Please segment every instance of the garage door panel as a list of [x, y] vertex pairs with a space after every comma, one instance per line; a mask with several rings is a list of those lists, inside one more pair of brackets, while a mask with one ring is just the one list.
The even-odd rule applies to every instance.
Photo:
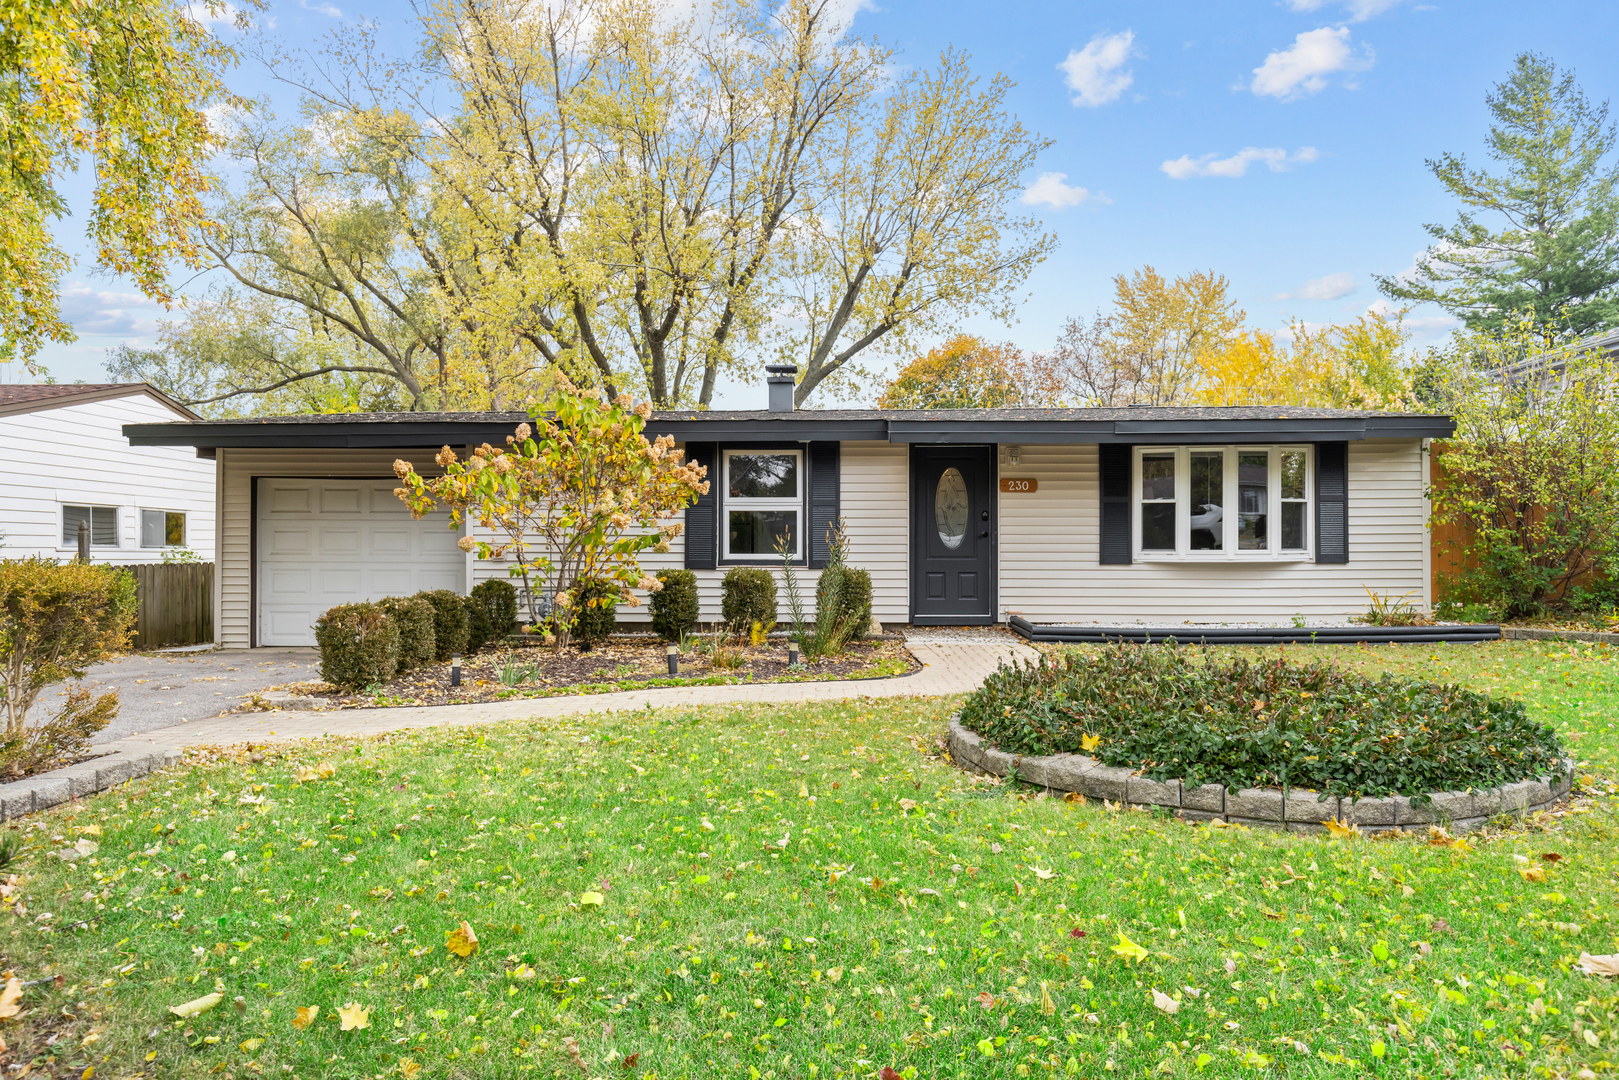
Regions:
[[259, 645], [313, 645], [313, 624], [325, 610], [335, 605], [441, 588], [460, 593], [465, 591], [466, 557], [456, 546], [458, 535], [442, 512], [416, 521], [392, 493], [396, 480], [261, 480], [257, 529], [259, 553]]

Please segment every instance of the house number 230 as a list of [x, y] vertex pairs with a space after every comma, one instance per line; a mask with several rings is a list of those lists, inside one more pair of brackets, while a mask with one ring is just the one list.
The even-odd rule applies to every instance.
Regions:
[[1031, 493], [1037, 491], [1038, 483], [1037, 479], [1021, 478], [1002, 478], [999, 483], [1001, 493]]

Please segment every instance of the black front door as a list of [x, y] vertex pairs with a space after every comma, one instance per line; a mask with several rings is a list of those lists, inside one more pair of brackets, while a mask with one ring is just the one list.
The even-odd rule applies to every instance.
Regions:
[[990, 623], [995, 621], [995, 553], [996, 536], [993, 447], [911, 446], [912, 531], [912, 622], [917, 624]]

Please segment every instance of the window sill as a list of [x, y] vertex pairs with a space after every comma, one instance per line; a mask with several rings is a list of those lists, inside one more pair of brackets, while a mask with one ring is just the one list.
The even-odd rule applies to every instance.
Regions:
[[1227, 565], [1284, 563], [1314, 562], [1315, 554], [1308, 552], [1287, 552], [1274, 554], [1268, 553], [1230, 555], [1217, 553], [1197, 553], [1184, 555], [1164, 552], [1136, 552], [1132, 561], [1143, 563], [1181, 563]]

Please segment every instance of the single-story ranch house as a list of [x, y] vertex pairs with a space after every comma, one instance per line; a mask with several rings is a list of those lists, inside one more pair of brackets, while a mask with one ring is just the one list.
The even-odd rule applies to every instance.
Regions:
[[[825, 530], [841, 518], [851, 544], [850, 561], [873, 575], [875, 615], [887, 624], [992, 624], [1019, 613], [1032, 622], [1160, 624], [1344, 619], [1366, 608], [1368, 589], [1428, 604], [1428, 441], [1450, 436], [1455, 425], [1440, 415], [1298, 408], [1130, 408], [793, 411], [790, 376], [776, 372], [770, 410], [654, 412], [646, 434], [670, 434], [710, 472], [711, 492], [686, 511], [686, 530], [668, 554], [644, 558], [645, 569], [685, 566], [698, 573], [704, 621], [719, 619], [721, 577], [733, 565], [779, 566], [773, 540], [790, 535], [808, 592], [826, 556]], [[403, 457], [427, 472], [439, 446], [503, 445], [523, 413], [322, 415], [127, 425], [124, 433], [136, 446], [190, 446], [215, 459], [219, 505], [215, 624], [220, 645], [231, 648], [312, 644], [316, 616], [334, 604], [440, 587], [461, 591], [510, 567], [461, 552], [443, 514], [414, 521], [394, 494], [393, 460]], [[619, 610], [621, 621], [645, 620], [645, 606]]]

